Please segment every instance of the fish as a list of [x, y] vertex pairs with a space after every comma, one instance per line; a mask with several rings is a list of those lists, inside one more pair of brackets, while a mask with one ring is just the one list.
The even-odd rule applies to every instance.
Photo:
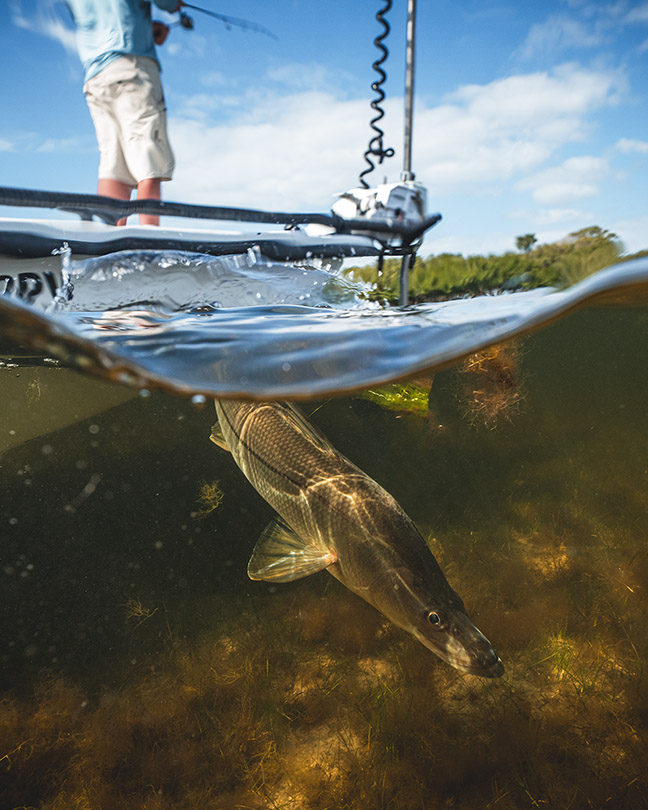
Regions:
[[418, 529], [392, 495], [337, 450], [293, 403], [214, 399], [218, 422], [212, 430], [211, 441], [227, 450], [250, 483], [278, 515], [259, 537], [248, 563], [248, 577], [274, 583], [289, 582], [325, 570], [451, 666], [466, 673], [492, 679], [502, 675], [505, 667], [488, 640], [472, 622], [459, 595], [454, 591]]

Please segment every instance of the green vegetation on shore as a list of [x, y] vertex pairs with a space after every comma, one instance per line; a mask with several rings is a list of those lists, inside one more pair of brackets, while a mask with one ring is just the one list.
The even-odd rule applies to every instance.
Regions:
[[[510, 251], [502, 255], [468, 256], [446, 253], [424, 259], [418, 257], [409, 275], [409, 300], [430, 300], [478, 294], [498, 289], [528, 289], [547, 286], [562, 287], [568, 286], [609, 265], [646, 255], [646, 250], [631, 256], [623, 255], [624, 247], [616, 235], [595, 225], [572, 233], [555, 243], [537, 245], [533, 233], [518, 237], [516, 242], [519, 252]], [[380, 275], [377, 264], [349, 268], [344, 272], [355, 280], [361, 280], [373, 285], [373, 294], [378, 298], [390, 300], [397, 297], [401, 259], [386, 259]]]

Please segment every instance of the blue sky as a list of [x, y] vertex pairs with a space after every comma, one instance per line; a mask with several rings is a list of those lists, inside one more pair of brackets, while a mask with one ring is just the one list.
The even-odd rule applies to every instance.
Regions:
[[[412, 169], [429, 190], [429, 208], [445, 217], [427, 239], [422, 252], [489, 253], [513, 249], [516, 235], [534, 232], [543, 243], [592, 224], [617, 232], [630, 252], [648, 247], [648, 2], [573, 0], [490, 2], [486, 0], [418, 0], [416, 99]], [[355, 186], [370, 133], [369, 126], [374, 36], [381, 30], [374, 17], [382, 1], [240, 0], [203, 0], [197, 3], [218, 12], [248, 18], [272, 30], [279, 39], [231, 28], [194, 11], [195, 30], [175, 28], [159, 52], [168, 107], [170, 134], [177, 160], [176, 178], [163, 188], [167, 200], [300, 211], [328, 211], [336, 193]], [[60, 0], [0, 0], [0, 70], [3, 77], [0, 125], [0, 185], [94, 193], [98, 158], [93, 128], [82, 92], [82, 70], [76, 54], [70, 17]], [[402, 166], [402, 124], [406, 0], [396, 0], [391, 10], [386, 111], [386, 143], [398, 152], [371, 176], [373, 182], [398, 179]]]

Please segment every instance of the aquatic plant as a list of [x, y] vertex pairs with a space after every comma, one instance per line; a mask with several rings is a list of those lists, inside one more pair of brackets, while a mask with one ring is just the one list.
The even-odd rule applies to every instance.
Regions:
[[432, 378], [423, 382], [413, 381], [403, 384], [395, 384], [367, 390], [360, 392], [357, 396], [371, 401], [386, 409], [402, 413], [409, 413], [421, 416], [427, 416], [429, 411], [428, 402]]
[[197, 502], [201, 508], [192, 515], [197, 518], [204, 518], [218, 508], [223, 503], [224, 494], [218, 481], [209, 482], [203, 481], [200, 486]]
[[144, 607], [141, 601], [134, 597], [130, 597], [124, 606], [125, 610], [126, 620], [135, 620], [135, 627], [139, 627], [140, 624], [147, 620], [152, 618], [157, 612], [158, 608], [148, 608]]
[[520, 379], [520, 340], [503, 344], [497, 344], [469, 356], [458, 366], [458, 398], [465, 417], [472, 426], [480, 424], [492, 430], [502, 420], [510, 420], [519, 407], [524, 396]]

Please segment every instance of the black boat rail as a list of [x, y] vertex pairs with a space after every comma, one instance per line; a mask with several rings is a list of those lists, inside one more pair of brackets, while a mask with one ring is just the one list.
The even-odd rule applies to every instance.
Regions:
[[318, 224], [330, 227], [338, 234], [363, 234], [384, 243], [391, 238], [398, 238], [400, 243], [392, 250], [385, 244], [387, 252], [401, 254], [407, 251], [428, 229], [440, 222], [441, 214], [433, 214], [415, 225], [403, 223], [394, 218], [382, 219], [346, 219], [334, 214], [272, 212], [254, 209], [199, 205], [146, 199], [142, 200], [124, 201], [98, 195], [0, 187], [0, 205], [56, 209], [76, 214], [83, 220], [88, 221], [96, 217], [108, 224], [115, 225], [120, 219], [137, 214], [147, 214], [199, 219], [282, 225], [292, 228], [308, 224]]

